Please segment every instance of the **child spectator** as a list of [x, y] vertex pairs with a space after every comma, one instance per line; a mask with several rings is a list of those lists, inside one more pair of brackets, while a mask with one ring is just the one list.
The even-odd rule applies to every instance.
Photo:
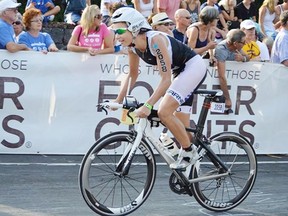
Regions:
[[79, 25], [82, 13], [86, 6], [92, 5], [91, 4], [91, 0], [66, 0], [67, 4], [64, 13], [64, 21], [69, 24], [75, 25]]
[[42, 15], [42, 19], [44, 23], [46, 23], [50, 21], [53, 21], [56, 14], [60, 12], [61, 8], [59, 6], [55, 6], [55, 5], [52, 0], [27, 0], [27, 2], [25, 10], [26, 11], [31, 8], [35, 8], [40, 10]]
[[102, 17], [99, 7], [96, 5], [90, 5], [85, 8], [81, 17], [80, 24], [73, 29], [72, 35], [68, 43], [67, 48], [69, 51], [80, 52], [85, 52], [89, 51], [90, 55], [94, 56], [98, 54], [105, 54], [114, 52], [114, 44], [113, 39], [114, 35], [110, 31], [104, 23], [101, 23]]
[[51, 37], [48, 33], [45, 33], [41, 32], [42, 26], [42, 16], [41, 11], [35, 8], [32, 8], [28, 10], [23, 14], [23, 23], [25, 27], [26, 31], [20, 34], [18, 43], [20, 44], [24, 44], [31, 49], [35, 51], [40, 51], [46, 54], [49, 52], [54, 52], [58, 51], [58, 49], [55, 44]]

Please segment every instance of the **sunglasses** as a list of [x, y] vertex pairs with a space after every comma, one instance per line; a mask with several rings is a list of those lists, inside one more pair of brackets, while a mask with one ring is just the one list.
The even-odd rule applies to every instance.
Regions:
[[97, 14], [99, 15], [95, 15], [94, 18], [99, 19], [103, 18], [102, 17], [102, 14]]
[[171, 23], [163, 23], [158, 25], [163, 25], [167, 27], [168, 26], [173, 26], [175, 24]]
[[115, 29], [113, 30], [115, 34], [121, 35], [125, 33], [127, 30], [127, 28], [117, 28], [119, 29]]
[[11, 24], [15, 25], [20, 25], [22, 23], [20, 21], [16, 21]]

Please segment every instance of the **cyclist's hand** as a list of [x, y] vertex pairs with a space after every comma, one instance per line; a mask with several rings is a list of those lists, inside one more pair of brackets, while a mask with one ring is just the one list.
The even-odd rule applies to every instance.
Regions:
[[150, 115], [151, 111], [150, 109], [145, 106], [142, 106], [136, 110], [135, 113], [137, 117], [142, 118], [146, 118]]

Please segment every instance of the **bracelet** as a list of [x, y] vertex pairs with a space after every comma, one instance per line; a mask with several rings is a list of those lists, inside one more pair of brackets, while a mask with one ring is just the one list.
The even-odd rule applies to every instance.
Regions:
[[154, 109], [153, 108], [153, 106], [148, 103], [144, 103], [145, 108], [146, 107], [150, 110]]

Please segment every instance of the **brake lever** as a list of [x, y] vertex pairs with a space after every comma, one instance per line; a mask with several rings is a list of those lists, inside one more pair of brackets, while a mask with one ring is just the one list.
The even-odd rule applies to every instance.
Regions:
[[131, 113], [137, 109], [135, 107], [131, 107], [128, 111], [127, 115], [130, 119], [132, 123], [134, 123], [134, 119], [133, 118], [130, 114]]
[[106, 108], [104, 108], [104, 106], [100, 104], [98, 104], [97, 107], [105, 112], [106, 115], [108, 115], [108, 112]]

